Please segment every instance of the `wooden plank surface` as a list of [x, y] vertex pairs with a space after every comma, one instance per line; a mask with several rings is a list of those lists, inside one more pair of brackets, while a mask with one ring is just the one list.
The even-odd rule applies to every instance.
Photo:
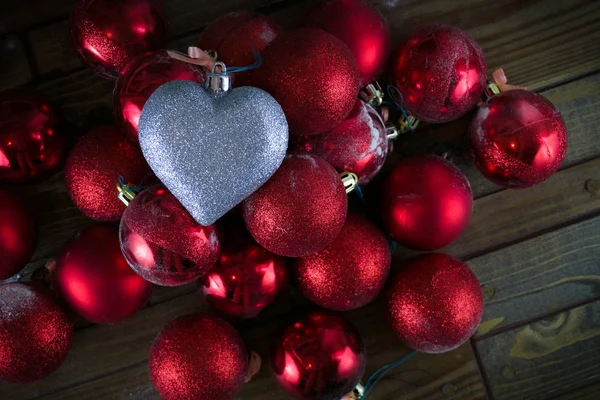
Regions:
[[32, 76], [29, 64], [24, 47], [23, 42], [17, 35], [9, 34], [3, 37], [0, 30], [0, 91], [16, 87], [24, 84], [30, 81]]

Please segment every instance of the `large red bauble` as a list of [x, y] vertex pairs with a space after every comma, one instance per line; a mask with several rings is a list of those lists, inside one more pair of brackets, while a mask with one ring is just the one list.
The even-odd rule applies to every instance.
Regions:
[[303, 135], [319, 134], [335, 127], [350, 113], [358, 94], [359, 86], [358, 72], [353, 55], [342, 41], [330, 34], [320, 29], [303, 28], [285, 32], [272, 41], [262, 53], [264, 62], [262, 66], [253, 71], [252, 84], [270, 93], [281, 105], [289, 123], [290, 134]]
[[110, 225], [96, 225], [86, 228], [67, 243], [58, 257], [55, 272], [55, 281], [61, 294], [72, 309], [88, 321], [95, 323], [113, 323], [125, 319], [141, 309], [148, 301], [152, 293], [153, 285], [139, 276], [129, 267], [120, 250], [117, 227]]
[[36, 94], [22, 90], [11, 90], [0, 94], [0, 181], [17, 184], [38, 182], [48, 177], [59, 170], [66, 157], [67, 135], [60, 125], [56, 110], [46, 99]]
[[31, 211], [22, 198], [12, 191], [5, 188], [0, 188], [0, 280], [7, 279], [20, 271], [29, 261], [34, 251], [37, 238], [37, 231], [34, 217]]
[[[228, 67], [235, 66], [248, 66], [255, 62], [254, 51], [262, 52], [269, 43], [282, 33], [283, 29], [270, 18], [261, 14], [249, 11], [237, 11], [223, 15], [205, 28], [200, 37], [199, 47], [205, 50], [213, 50], [217, 52], [217, 59], [225, 63]], [[234, 84], [236, 87], [250, 85], [251, 71], [235, 73]]]
[[347, 196], [341, 179], [333, 167], [321, 158], [307, 154], [293, 154], [285, 157], [279, 169], [266, 183], [243, 202], [243, 216], [249, 231], [257, 242], [273, 253], [289, 257], [299, 257], [308, 255], [321, 250], [333, 241], [342, 228], [347, 214]]
[[271, 370], [279, 385], [290, 395], [297, 399], [310, 400], [329, 400], [340, 399], [354, 389], [364, 374], [366, 361], [365, 350], [361, 339], [356, 329], [342, 317], [334, 314], [322, 311], [314, 311], [307, 316], [290, 324], [274, 342], [271, 353]]
[[361, 0], [330, 0], [317, 5], [310, 14], [305, 24], [312, 27], [320, 28], [332, 34], [342, 40], [348, 47], [355, 57], [359, 72], [361, 86], [374, 81], [382, 71], [389, 55], [390, 51], [391, 34], [387, 21], [375, 7]]
[[163, 48], [166, 42], [167, 21], [159, 4], [154, 0], [80, 0], [76, 5], [71, 15], [70, 24], [71, 34], [77, 50], [82, 58], [98, 73], [109, 78], [116, 78], [122, 68], [133, 58], [150, 50]]
[[67, 356], [71, 346], [73, 334], [73, 324], [67, 317], [49, 291], [40, 285], [29, 285], [18, 283], [0, 284], [0, 380], [17, 383], [24, 383], [31, 382], [44, 378], [59, 368]]
[[396, 165], [384, 185], [382, 216], [388, 233], [400, 244], [419, 250], [432, 250], [440, 248], [456, 240], [467, 226], [472, 214], [473, 198], [469, 182], [459, 170], [443, 158], [429, 155], [423, 155], [405, 159]]
[[123, 177], [126, 183], [137, 185], [151, 176], [151, 171], [144, 158], [138, 145], [127, 140], [116, 127], [110, 126], [96, 127], [86, 134], [75, 146], [69, 155], [65, 167], [65, 183], [71, 198], [77, 207], [88, 217], [102, 221], [119, 221], [125, 209], [125, 205], [117, 198], [118, 192], [116, 187], [119, 177]]
[[474, 107], [480, 99], [485, 88], [487, 71], [482, 49], [467, 33], [455, 27], [440, 25], [433, 25], [419, 29], [400, 45], [394, 59], [391, 81], [403, 95], [404, 107], [408, 112], [424, 122], [443, 123], [459, 118]]
[[479, 108], [470, 125], [468, 145], [475, 164], [485, 177], [497, 184], [509, 188], [526, 188], [546, 180], [558, 169], [566, 154], [567, 148], [567, 130], [562, 116], [552, 103], [540, 95], [524, 90], [510, 90], [491, 97]]
[[166, 400], [200, 399], [205, 400], [232, 400], [244, 384], [248, 367], [248, 353], [240, 335], [231, 325], [221, 319], [205, 314], [193, 314], [180, 317], [170, 323], [159, 333], [150, 350], [149, 361], [150, 377], [159, 394]]
[[388, 293], [388, 308], [389, 320], [395, 332], [404, 343], [415, 350], [427, 353], [442, 353], [456, 348], [467, 341], [480, 323], [483, 311], [483, 294], [477, 278], [464, 262], [444, 254], [433, 253], [419, 256], [409, 261], [393, 278]]

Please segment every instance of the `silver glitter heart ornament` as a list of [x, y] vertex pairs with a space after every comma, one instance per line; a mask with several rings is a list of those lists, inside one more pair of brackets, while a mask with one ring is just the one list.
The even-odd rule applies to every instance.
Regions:
[[157, 88], [144, 105], [140, 118], [138, 131], [140, 144], [145, 158], [156, 175], [199, 223], [205, 226], [213, 223], [256, 190], [271, 177], [284, 159], [288, 144], [288, 126], [282, 108], [275, 99], [263, 90], [252, 87], [229, 88], [229, 78], [220, 62], [223, 69], [219, 74], [214, 71], [209, 76], [207, 90], [192, 81], [171, 81]]

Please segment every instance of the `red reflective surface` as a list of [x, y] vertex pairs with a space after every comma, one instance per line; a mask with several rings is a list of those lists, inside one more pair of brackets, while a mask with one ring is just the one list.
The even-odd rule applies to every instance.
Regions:
[[34, 216], [21, 197], [6, 188], [0, 188], [0, 280], [7, 279], [21, 270], [29, 261], [34, 251], [37, 238], [37, 231]]

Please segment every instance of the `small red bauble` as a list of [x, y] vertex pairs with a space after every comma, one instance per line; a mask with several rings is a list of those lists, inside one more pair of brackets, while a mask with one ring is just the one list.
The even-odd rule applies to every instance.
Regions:
[[[235, 66], [241, 67], [253, 64], [255, 60], [254, 51], [262, 52], [269, 43], [282, 33], [283, 29], [270, 18], [261, 14], [249, 11], [237, 11], [223, 15], [205, 28], [200, 37], [199, 47], [205, 50], [213, 50], [217, 52], [218, 60], [224, 62], [228, 67]], [[236, 87], [250, 85], [251, 71], [235, 73], [234, 84]]]
[[348, 47], [355, 57], [359, 72], [361, 86], [374, 81], [382, 71], [389, 55], [391, 38], [390, 30], [387, 21], [375, 7], [361, 0], [331, 0], [320, 4], [310, 14], [305, 24], [312, 27], [320, 28], [332, 34], [342, 40]]
[[567, 130], [562, 116], [552, 103], [540, 95], [524, 90], [510, 90], [491, 97], [479, 108], [470, 125], [468, 146], [475, 164], [485, 177], [497, 184], [509, 188], [526, 188], [546, 180], [558, 169], [566, 154], [567, 148]]
[[0, 380], [16, 383], [24, 383], [36, 381], [49, 375], [59, 368], [67, 356], [71, 346], [73, 334], [73, 324], [61, 309], [51, 293], [39, 284], [29, 285], [18, 283], [0, 284]]
[[305, 136], [296, 141], [294, 147], [299, 151], [305, 151], [322, 157], [340, 172], [354, 172], [359, 178], [358, 185], [366, 185], [379, 172], [385, 161], [388, 151], [387, 130], [379, 114], [369, 105], [360, 100], [356, 100], [354, 107], [349, 115], [340, 125], [325, 133], [313, 136]]
[[180, 317], [170, 323], [159, 333], [150, 350], [149, 361], [150, 377], [158, 393], [166, 400], [200, 399], [205, 400], [232, 400], [240, 390], [245, 381], [248, 367], [248, 353], [240, 335], [233, 327], [221, 319], [205, 314], [193, 314]]
[[321, 158], [307, 154], [293, 154], [285, 157], [281, 166], [265, 184], [243, 202], [243, 213], [246, 226], [256, 241], [268, 250], [276, 254], [291, 257], [305, 256], [321, 250], [333, 241], [342, 228], [347, 215], [347, 196], [341, 179], [333, 167]]
[[432, 250], [440, 248], [456, 240], [467, 226], [472, 213], [473, 197], [469, 182], [457, 168], [443, 158], [429, 155], [423, 155], [404, 159], [394, 167], [384, 186], [382, 215], [387, 231], [399, 244], [419, 250]]
[[55, 275], [56, 284], [61, 294], [72, 309], [88, 321], [95, 323], [114, 323], [122, 320], [132, 315], [145, 306], [152, 293], [153, 285], [139, 276], [129, 267], [120, 250], [117, 227], [110, 225], [94, 225], [85, 229], [68, 242], [62, 250], [57, 260]]
[[477, 278], [464, 262], [444, 254], [425, 254], [411, 260], [393, 277], [388, 294], [388, 308], [389, 320], [395, 332], [405, 344], [416, 350], [427, 353], [441, 353], [457, 348], [471, 337], [481, 320], [483, 311], [483, 294]]
[[166, 40], [167, 22], [160, 6], [155, 0], [80, 0], [72, 12], [70, 22], [70, 31], [77, 50], [82, 58], [98, 73], [109, 78], [116, 78], [123, 67], [135, 57], [151, 50], [164, 47]]
[[35, 248], [35, 244], [37, 240], [37, 231], [34, 217], [31, 211], [24, 201], [15, 193], [5, 188], [0, 188], [0, 280], [7, 279], [20, 271], [30, 260]]
[[128, 141], [116, 127], [106, 126], [92, 129], [77, 143], [69, 155], [65, 167], [65, 183], [71, 198], [77, 207], [88, 217], [102, 221], [119, 221], [125, 209], [125, 205], [117, 198], [118, 192], [116, 187], [119, 177], [123, 177], [126, 183], [137, 185], [152, 175], [138, 145]]
[[356, 329], [342, 317], [331, 313], [320, 311], [314, 311], [304, 318], [300, 319], [289, 325], [275, 341], [271, 353], [271, 370], [279, 385], [290, 395], [297, 399], [312, 400], [327, 400], [340, 399], [354, 389], [364, 374], [366, 361], [365, 350], [361, 339]]
[[474, 107], [480, 99], [485, 88], [487, 71], [482, 49], [467, 33], [455, 27], [440, 25], [433, 25], [416, 30], [399, 48], [395, 56], [391, 81], [403, 95], [404, 107], [408, 112], [424, 122], [443, 123], [459, 118]]
[[128, 63], [118, 76], [113, 94], [113, 99], [116, 121], [131, 140], [138, 142], [138, 124], [142, 109], [148, 98], [158, 87], [167, 82], [177, 80], [188, 80], [203, 84], [206, 78], [206, 74], [201, 67], [171, 58], [165, 50], [158, 50], [141, 55]]
[[0, 94], [0, 181], [8, 182], [13, 184], [32, 183], [38, 182], [48, 177], [59, 170], [66, 157], [67, 135], [60, 125], [56, 110], [47, 100], [36, 94], [22, 90], [11, 90]]
[[289, 123], [290, 134], [303, 135], [312, 135], [324, 132], [337, 126], [350, 112], [358, 95], [359, 86], [358, 73], [354, 57], [344, 43], [334, 36], [320, 29], [303, 28], [282, 33], [266, 47], [262, 54], [263, 58], [263, 65], [253, 71], [252, 84], [270, 93], [281, 105]]

